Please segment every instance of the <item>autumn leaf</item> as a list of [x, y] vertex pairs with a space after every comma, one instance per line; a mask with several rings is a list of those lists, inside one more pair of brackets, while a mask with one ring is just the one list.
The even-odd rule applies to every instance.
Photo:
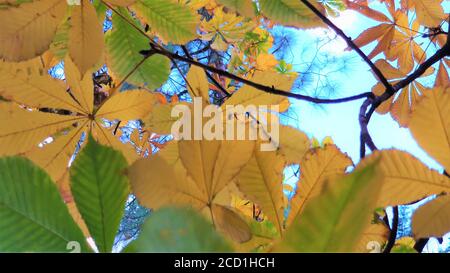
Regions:
[[[426, 53], [415, 40], [419, 31], [420, 24], [416, 21], [411, 22], [407, 15], [400, 10], [389, 9], [389, 12], [392, 19], [385, 20], [388, 18], [379, 15], [377, 18], [371, 18], [381, 21], [382, 23], [374, 27], [369, 28], [362, 32], [353, 42], [359, 47], [363, 47], [375, 41], [378, 41], [375, 47], [367, 56], [372, 59], [381, 53], [384, 53], [389, 60], [392, 61], [398, 60], [399, 69], [405, 74], [411, 71], [415, 62], [421, 63], [426, 60]], [[365, 14], [364, 9], [358, 10]]]
[[377, 180], [377, 175], [375, 169], [376, 162], [373, 164], [335, 181], [329, 180], [326, 183], [321, 193], [308, 202], [300, 217], [296, 217], [291, 225], [288, 229], [284, 238], [275, 246], [274, 251], [279, 252], [347, 252], [353, 250], [361, 236], [367, 222], [370, 218], [370, 214], [376, 207], [375, 203], [381, 187]]
[[80, 72], [80, 75], [84, 75], [88, 70], [95, 66], [103, 55], [104, 48], [103, 29], [101, 22], [98, 20], [95, 9], [88, 0], [82, 0], [80, 5], [75, 6], [72, 11], [70, 24], [71, 26], [69, 33], [69, 54], [74, 62], [77, 66]]
[[446, 192], [450, 191], [450, 181], [446, 176], [442, 175], [435, 171], [430, 169], [416, 158], [405, 152], [397, 150], [384, 150], [376, 152], [365, 158], [358, 164], [357, 169], [363, 168], [375, 160], [380, 160], [376, 170], [380, 173], [380, 178], [379, 182], [382, 186], [381, 192], [377, 201], [377, 206], [380, 207], [403, 204], [408, 204], [422, 199], [430, 195]]
[[206, 33], [202, 34], [202, 40], [212, 40], [214, 41], [211, 46], [214, 49], [222, 51], [226, 51], [228, 47], [228, 44], [236, 42], [244, 38], [245, 33], [252, 30], [255, 26], [252, 22], [244, 22], [245, 18], [236, 15], [232, 13], [226, 13], [220, 8], [216, 8], [214, 11], [214, 16], [211, 20], [207, 21], [202, 21], [201, 30]]
[[[122, 92], [107, 99], [98, 109], [94, 107], [93, 94], [93, 83], [89, 71], [82, 77], [70, 58], [65, 59], [65, 70], [69, 92], [66, 91], [64, 82], [56, 80], [47, 75], [24, 75], [22, 70], [12, 71], [2, 83], [15, 82], [30, 87], [17, 92], [7, 86], [0, 88], [2, 96], [6, 96], [10, 102], [3, 102], [0, 106], [0, 127], [2, 131], [0, 138], [1, 155], [24, 154], [40, 166], [48, 171], [55, 181], [63, 175], [82, 135], [91, 132], [96, 140], [108, 146], [113, 146], [123, 152], [129, 163], [137, 158], [136, 152], [123, 144], [113, 135], [109, 132], [103, 123], [103, 119], [113, 120], [118, 119], [126, 120], [143, 118], [149, 113], [156, 99], [152, 94], [145, 91], [132, 91]], [[55, 113], [39, 111], [46, 107], [57, 110], [61, 109], [68, 112]], [[40, 144], [49, 137], [52, 139], [51, 143], [45, 144]], [[35, 99], [33, 96], [35, 89], [41, 96]], [[30, 111], [20, 106], [17, 103], [31, 107]]]
[[275, 225], [279, 233], [283, 233], [284, 211], [284, 201], [283, 184], [282, 184], [285, 161], [282, 156], [278, 155], [275, 151], [269, 152], [263, 152], [256, 149], [254, 155], [241, 171], [240, 171], [237, 184], [241, 191], [251, 200], [260, 206], [265, 214]]
[[136, 161], [128, 170], [133, 192], [142, 204], [150, 208], [157, 209], [165, 205], [180, 204], [190, 205], [200, 211], [215, 225], [216, 229], [223, 231], [233, 239], [240, 242], [248, 241], [251, 235], [245, 222], [231, 209], [217, 203], [219, 194], [229, 183], [233, 182], [240, 170], [248, 161], [253, 153], [254, 141], [203, 141], [183, 141], [173, 142], [160, 152], [147, 158]]
[[445, 17], [444, 10], [442, 6], [442, 0], [402, 0], [402, 5], [407, 8], [411, 9], [414, 8], [416, 12], [417, 20], [423, 25], [427, 27], [434, 27], [439, 26], [442, 21]]
[[318, 148], [310, 150], [300, 161], [300, 171], [301, 175], [297, 185], [296, 193], [290, 202], [290, 209], [288, 217], [286, 221], [287, 227], [302, 213], [309, 201], [311, 199], [319, 195], [323, 191], [326, 182], [331, 183], [336, 180], [337, 177], [344, 175], [346, 169], [353, 164], [351, 160], [347, 155], [342, 153], [335, 145], [327, 145], [323, 148]]
[[0, 58], [9, 61], [20, 61], [30, 59], [42, 54], [49, 48], [60, 22], [63, 19], [67, 5], [66, 1], [56, 0], [43, 0], [30, 2], [0, 10], [0, 23], [2, 26], [2, 30], [0, 34], [0, 39], [2, 42], [0, 46]]
[[415, 211], [412, 220], [412, 228], [415, 239], [416, 238], [442, 237], [443, 236], [450, 231], [450, 200], [449, 195], [445, 195], [439, 197], [420, 207]]
[[390, 231], [389, 227], [384, 223], [378, 222], [372, 223], [372, 220], [371, 223], [367, 224], [363, 231], [361, 236], [353, 251], [360, 253], [378, 253], [382, 252], [383, 247], [387, 242], [389, 237]]
[[256, 6], [254, 2], [251, 0], [217, 0], [218, 3], [222, 4], [233, 11], [249, 18], [254, 18], [255, 16], [255, 10]]
[[[376, 111], [381, 114], [390, 113], [393, 118], [403, 127], [407, 127], [410, 121], [411, 115], [420, 100], [422, 95], [429, 89], [416, 80], [398, 92], [398, 96], [393, 96], [381, 104]], [[406, 74], [394, 67], [385, 60], [378, 60], [375, 64], [392, 85], [407, 76]], [[377, 83], [372, 89], [373, 93], [378, 96], [384, 93], [386, 88], [382, 83]], [[429, 68], [421, 77], [426, 77], [434, 72], [434, 68]]]
[[414, 137], [422, 148], [430, 155], [443, 165], [446, 170], [450, 170], [450, 139], [449, 135], [450, 125], [450, 119], [446, 118], [450, 115], [450, 107], [448, 103], [450, 102], [449, 88], [445, 89], [442, 87], [436, 87], [436, 88], [425, 93], [423, 100], [419, 103], [417, 107], [413, 112], [411, 116], [410, 130]]
[[202, 98], [204, 103], [207, 105], [210, 104], [209, 99], [209, 84], [204, 70], [198, 67], [194, 66], [192, 66], [186, 76], [186, 81], [188, 91], [191, 96], [192, 99], [197, 98]]

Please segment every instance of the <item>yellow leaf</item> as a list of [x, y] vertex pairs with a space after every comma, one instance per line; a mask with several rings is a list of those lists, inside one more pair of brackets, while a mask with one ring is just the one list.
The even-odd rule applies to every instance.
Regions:
[[221, 7], [214, 9], [214, 15], [211, 20], [207, 21], [202, 21], [201, 28], [203, 30], [202, 39], [205, 40], [215, 40], [211, 46], [212, 48], [217, 50], [224, 51], [227, 49], [229, 43], [234, 43], [240, 41], [245, 37], [245, 33], [255, 28], [255, 24], [252, 22], [244, 22], [244, 18], [236, 15], [232, 13], [225, 13]]
[[[392, 96], [381, 104], [376, 110], [378, 113], [383, 114], [390, 112], [391, 116], [398, 122], [401, 127], [405, 127], [408, 126], [412, 112], [421, 98], [421, 95], [425, 92], [427, 92], [427, 88], [418, 82], [416, 80], [401, 90], [397, 96], [398, 97]], [[405, 72], [400, 69], [395, 68], [385, 60], [378, 60], [375, 64], [387, 78], [391, 84], [395, 84], [398, 80], [407, 76]], [[382, 83], [378, 83], [372, 88], [372, 92], [376, 95], [379, 96], [384, 93], [386, 89]], [[425, 77], [435, 72], [434, 68], [430, 68], [420, 77]]]
[[279, 147], [279, 153], [283, 155], [286, 161], [286, 164], [292, 164], [300, 162], [304, 154], [309, 150], [310, 146], [310, 142], [306, 134], [292, 127], [288, 126], [281, 125], [279, 133], [280, 134]]
[[83, 113], [88, 114], [93, 112], [94, 105], [94, 96], [91, 70], [86, 71], [86, 73], [80, 75], [79, 69], [75, 65], [71, 58], [68, 55], [65, 59], [64, 65], [66, 78], [67, 83], [70, 88], [71, 93], [75, 98], [79, 105], [81, 105]]
[[221, 4], [222, 4], [228, 8], [229, 8], [234, 12], [241, 14], [249, 18], [254, 18], [255, 16], [255, 11], [254, 4], [252, 0], [216, 0]]
[[446, 195], [437, 198], [422, 206], [416, 210], [413, 216], [412, 221], [412, 226], [414, 237], [417, 239], [422, 238], [437, 237], [441, 237], [450, 231], [450, 195]]
[[[160, 152], [147, 158], [136, 161], [129, 169], [129, 175], [133, 190], [142, 205], [157, 209], [165, 205], [176, 204], [183, 204], [190, 205], [199, 210], [213, 221], [217, 221], [216, 228], [224, 232], [233, 239], [240, 242], [250, 239], [246, 230], [236, 216], [229, 216], [235, 212], [223, 207], [223, 198], [220, 194], [231, 183], [235, 180], [237, 175], [250, 158], [254, 148], [254, 141], [189, 141], [183, 140], [170, 144]], [[228, 226], [236, 223], [236, 227]]]
[[69, 212], [77, 225], [79, 226], [83, 233], [86, 238], [87, 238], [91, 237], [88, 229], [75, 203], [71, 192], [70, 183], [70, 176], [68, 171], [66, 171], [61, 179], [56, 182], [58, 186], [60, 192], [68, 208]]
[[425, 93], [423, 98], [412, 113], [410, 124], [409, 126], [412, 134], [421, 147], [430, 155], [436, 159], [448, 172], [450, 169], [450, 106], [450, 94], [449, 96], [450, 89], [445, 89], [442, 87], [437, 87], [432, 90]]
[[25, 155], [32, 160], [36, 164], [42, 168], [56, 181], [62, 177], [69, 167], [69, 162], [74, 153], [82, 134], [83, 133], [87, 132], [87, 120], [82, 125], [67, 132], [63, 132], [61, 136], [55, 136], [52, 142], [42, 147], [36, 147]]
[[78, 6], [74, 6], [71, 16], [71, 28], [69, 34], [70, 39], [69, 50], [69, 54], [79, 70], [81, 75], [84, 76], [87, 71], [95, 66], [103, 55], [104, 46], [103, 27], [97, 16], [95, 9], [92, 5], [89, 0], [82, 0], [81, 5]]
[[410, 6], [415, 8], [416, 13], [418, 21], [423, 25], [427, 27], [435, 27], [439, 26], [444, 19], [445, 15], [444, 10], [441, 4], [442, 0], [409, 0]]
[[128, 6], [133, 4], [136, 0], [105, 0], [105, 2], [106, 2], [113, 5], [120, 6]]
[[438, 73], [437, 74], [435, 83], [435, 87], [440, 86], [446, 88], [450, 87], [450, 77], [448, 73], [448, 71], [444, 64], [445, 63], [441, 61], [439, 67]]
[[18, 6], [0, 10], [0, 24], [2, 27], [0, 34], [0, 59], [5, 59], [11, 61], [20, 61], [30, 59], [43, 53], [48, 50], [55, 34], [58, 25], [64, 16], [67, 5], [66, 1], [56, 0], [43, 0], [24, 3]]
[[209, 104], [209, 84], [204, 70], [203, 69], [196, 66], [192, 65], [189, 71], [186, 76], [186, 80], [187, 82], [186, 84], [190, 95], [193, 100], [196, 97], [202, 97], [204, 103]]
[[383, 207], [402, 204], [408, 204], [422, 199], [430, 195], [450, 191], [450, 182], [448, 178], [435, 171], [430, 169], [413, 156], [405, 152], [397, 150], [384, 150], [376, 152], [365, 158], [358, 164], [357, 169], [362, 168], [375, 160], [379, 160], [377, 172], [381, 174], [379, 183], [383, 183], [379, 199], [377, 202], [377, 207]]
[[250, 160], [240, 172], [237, 185], [246, 196], [249, 199], [260, 206], [265, 214], [275, 225], [280, 233], [283, 233], [284, 211], [283, 174], [285, 163], [284, 159], [275, 152], [262, 152], [257, 149], [256, 148], [254, 157]]
[[171, 134], [171, 130], [173, 123], [177, 121], [179, 117], [172, 117], [171, 112], [174, 106], [167, 104], [163, 104], [157, 103], [159, 104], [154, 105], [153, 109], [151, 113], [148, 117], [144, 119], [145, 128], [152, 132], [160, 134]]
[[58, 131], [71, 126], [75, 122], [80, 121], [83, 117], [66, 116], [36, 111], [29, 111], [11, 103], [0, 103], [0, 156], [19, 154], [29, 151], [50, 136]]
[[236, 241], [241, 242], [248, 242], [251, 238], [251, 232], [249, 227], [245, 221], [235, 212], [230, 209], [223, 206], [213, 204], [211, 209], [212, 221], [216, 228], [220, 231], [228, 235]]
[[352, 165], [352, 161], [347, 155], [342, 153], [335, 145], [327, 145], [323, 148], [316, 148], [307, 153], [300, 162], [300, 172], [301, 174], [299, 182], [297, 184], [297, 190], [293, 198], [290, 203], [291, 208], [286, 223], [288, 227], [297, 216], [301, 214], [309, 200], [319, 195], [323, 191], [326, 181], [334, 181], [336, 177], [342, 176], [347, 168]]
[[82, 109], [70, 96], [66, 90], [63, 82], [54, 79], [44, 72], [38, 74], [36, 70], [33, 74], [27, 74], [28, 68], [19, 69], [16, 64], [0, 63], [0, 96], [8, 100], [27, 105], [31, 107], [42, 108], [46, 107], [71, 110], [72, 111], [82, 111]]
[[388, 227], [383, 223], [369, 223], [364, 230], [359, 241], [356, 245], [353, 251], [360, 253], [381, 253], [383, 246], [387, 241], [389, 237], [390, 231]]
[[99, 118], [105, 118], [111, 120], [117, 119], [122, 120], [140, 119], [146, 117], [152, 110], [153, 105], [156, 101], [155, 95], [147, 91], [133, 90], [128, 90], [123, 92], [115, 94], [106, 101], [98, 111], [96, 115]]
[[[122, 143], [103, 123], [103, 118], [118, 119], [123, 122], [130, 120], [142, 118], [148, 114], [156, 98], [154, 94], [142, 91], [124, 92], [108, 98], [98, 110], [94, 109], [93, 100], [94, 87], [91, 75], [89, 71], [82, 77], [77, 67], [67, 58], [65, 64], [66, 83], [69, 88], [65, 91], [63, 82], [45, 76], [41, 70], [21, 64], [15, 69], [2, 74], [2, 82], [10, 82], [14, 85], [0, 85], [1, 94], [5, 95], [12, 102], [4, 102], [0, 103], [0, 150], [1, 155], [14, 155], [21, 154], [28, 157], [48, 172], [54, 180], [59, 180], [67, 168], [83, 133], [91, 132], [100, 143], [111, 146], [123, 153], [130, 164], [139, 157], [132, 145]], [[17, 66], [4, 66], [0, 64], [1, 70]], [[35, 91], [43, 95], [39, 97], [35, 96]], [[39, 109], [33, 109], [32, 106], [39, 106]], [[24, 106], [17, 106], [16, 101]]]
[[274, 55], [262, 53], [257, 56], [256, 63], [256, 68], [262, 70], [268, 70], [276, 66], [278, 63]]

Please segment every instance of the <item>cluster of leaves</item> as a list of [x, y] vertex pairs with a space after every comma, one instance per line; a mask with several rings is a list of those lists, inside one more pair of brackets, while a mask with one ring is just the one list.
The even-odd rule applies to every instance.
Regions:
[[[371, 9], [367, 0], [311, 1], [312, 8], [297, 0], [101, 0], [97, 1], [25, 0], [0, 0], [0, 59], [0, 156], [8, 156], [0, 160], [0, 251], [64, 251], [71, 241], [78, 242], [82, 251], [92, 251], [85, 239], [92, 236], [98, 251], [111, 252], [128, 194], [133, 193], [141, 204], [156, 211], [146, 222], [139, 237], [125, 250], [133, 252], [160, 251], [218, 251], [367, 252], [372, 241], [378, 243], [381, 250], [389, 238], [390, 230], [379, 208], [412, 203], [434, 194], [441, 195], [418, 210], [413, 219], [414, 238], [439, 237], [450, 230], [450, 200], [446, 194], [450, 191], [449, 175], [431, 170], [408, 153], [396, 150], [375, 151], [356, 165], [330, 141], [322, 145], [315, 143], [299, 130], [282, 124], [276, 151], [260, 152], [259, 146], [264, 140], [161, 140], [161, 135], [168, 135], [175, 120], [170, 114], [174, 106], [194, 106], [175, 95], [169, 99], [157, 91], [175, 69], [185, 82], [186, 93], [220, 109], [235, 105], [278, 106], [279, 111], [267, 113], [271, 119], [279, 119], [279, 114], [288, 111], [290, 91], [297, 75], [286, 62], [277, 60], [270, 51], [274, 40], [269, 30], [276, 24], [301, 28], [326, 27], [326, 23], [317, 13], [334, 16], [347, 7], [382, 23], [363, 32], [354, 42], [359, 48], [376, 41], [375, 49], [367, 56], [370, 60], [383, 53], [386, 58], [377, 60], [374, 64], [394, 86], [427, 60], [425, 50], [415, 40], [426, 29], [431, 40], [441, 47], [449, 47], [441, 27], [445, 17], [440, 0], [405, 0], [397, 7], [394, 0], [379, 0], [387, 7], [388, 15]], [[450, 172], [450, 124], [448, 58], [442, 58], [433, 89], [414, 80], [379, 106], [378, 113], [391, 113], [401, 126], [408, 127], [421, 147]], [[209, 58], [206, 64], [196, 60], [184, 45], [193, 40], [206, 42], [205, 51], [230, 55], [229, 61]], [[300, 178], [293, 199], [286, 198], [283, 172], [286, 166], [300, 165]], [[143, 125], [133, 131], [129, 144], [120, 142], [121, 129], [129, 120], [140, 120]], [[64, 80], [57, 80], [48, 75], [47, 70], [60, 62], [64, 63]], [[255, 119], [243, 112], [223, 119], [237, 119], [249, 125]], [[94, 72], [105, 64], [108, 70], [108, 81], [101, 80]], [[379, 83], [372, 88], [373, 96], [380, 96], [386, 87]], [[104, 34], [102, 25], [106, 13], [113, 27]], [[258, 131], [269, 132], [262, 120], [257, 120]], [[192, 64], [183, 74], [178, 61]], [[419, 76], [435, 75], [432, 67]], [[170, 51], [175, 48], [182, 48], [184, 56]], [[133, 86], [132, 90], [123, 90], [124, 82]], [[398, 242], [399, 248], [408, 243]]]

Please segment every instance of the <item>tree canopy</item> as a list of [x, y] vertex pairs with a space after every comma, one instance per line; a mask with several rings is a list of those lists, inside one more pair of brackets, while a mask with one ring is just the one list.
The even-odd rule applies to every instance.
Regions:
[[[450, 114], [450, 17], [445, 12], [442, 0], [95, 0], [0, 0], [0, 226], [0, 251], [64, 252], [69, 250], [111, 252], [124, 223], [132, 201], [152, 211], [144, 224], [133, 228], [141, 232], [127, 235], [127, 252], [421, 252], [429, 237], [442, 237], [450, 231]], [[359, 56], [377, 81], [371, 90], [339, 98], [304, 93], [300, 80], [306, 76], [278, 54], [288, 47], [288, 38], [275, 35], [277, 27], [303, 30], [319, 28], [331, 31]], [[360, 150], [360, 160], [355, 162], [329, 138], [319, 141], [283, 120], [292, 111], [291, 103], [298, 100], [316, 105], [358, 102], [359, 138], [348, 140]], [[407, 128], [422, 149], [442, 166], [442, 172], [431, 169], [420, 160], [407, 152], [395, 149], [379, 149], [371, 134], [370, 121], [377, 114], [389, 115], [403, 128]], [[351, 10], [379, 23], [352, 38], [333, 22], [346, 10]], [[398, 206], [416, 203], [431, 196], [435, 198], [419, 208], [412, 216], [412, 237], [398, 238]], [[295, 167], [296, 187], [285, 184], [287, 167]], [[387, 207], [393, 207], [393, 217], [386, 214]], [[174, 132], [182, 126], [183, 133]], [[349, 76], [347, 81], [359, 81]]]

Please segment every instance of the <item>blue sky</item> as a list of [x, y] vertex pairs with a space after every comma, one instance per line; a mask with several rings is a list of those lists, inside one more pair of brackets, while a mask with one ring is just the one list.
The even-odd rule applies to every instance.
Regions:
[[[359, 137], [360, 129], [358, 119], [359, 109], [363, 100], [339, 104], [318, 106], [310, 103], [291, 99], [292, 107], [287, 117], [283, 120], [291, 125], [320, 140], [327, 136], [331, 136], [335, 144], [352, 158], [355, 164], [359, 161]], [[329, 79], [335, 84], [332, 92], [328, 94], [325, 89], [317, 93], [313, 86], [300, 87], [292, 91], [304, 94], [335, 98], [350, 96], [370, 91], [377, 81], [370, 71], [368, 66], [355, 52], [345, 51], [346, 45], [343, 39], [337, 38], [321, 47], [321, 52], [328, 53], [346, 61], [346, 65], [341, 73], [333, 73], [328, 75]], [[418, 145], [407, 128], [401, 128], [389, 114], [381, 115], [375, 113], [370, 121], [369, 128], [373, 140], [379, 149], [388, 149], [393, 148], [406, 151], [418, 158], [425, 164], [431, 168], [442, 172], [443, 168]], [[293, 39], [290, 52], [283, 55], [285, 62], [296, 64], [294, 70], [301, 71], [305, 68], [304, 64], [309, 62], [314, 58], [316, 50], [309, 45], [318, 39], [332, 39], [337, 36], [329, 30], [318, 29], [308, 30], [301, 30], [280, 28], [274, 31], [287, 31], [291, 32]], [[334, 23], [342, 29], [348, 36], [355, 38], [364, 30], [380, 23], [348, 9], [338, 18], [333, 19]], [[417, 206], [411, 207], [404, 206], [399, 209], [405, 219], [401, 219], [405, 234], [410, 233], [410, 217]], [[432, 239], [424, 250], [430, 252], [443, 251], [449, 244], [449, 237], [447, 234], [441, 246], [436, 239]], [[429, 86], [434, 83], [434, 75], [423, 79], [422, 83]], [[431, 45], [427, 51], [428, 56], [432, 55], [436, 49]], [[363, 47], [364, 52], [369, 53], [375, 45]], [[444, 6], [446, 13], [450, 11], [450, 2], [446, 2]], [[305, 54], [298, 54], [308, 48]], [[380, 54], [375, 60], [384, 56]], [[429, 42], [423, 38], [422, 42]], [[377, 8], [377, 4], [371, 7]]]
[[[360, 129], [358, 121], [359, 108], [363, 100], [339, 104], [318, 106], [303, 101], [291, 100], [293, 113], [298, 120], [288, 120], [288, 123], [299, 128], [308, 134], [320, 140], [327, 136], [331, 136], [336, 144], [353, 159], [355, 163], [359, 161], [359, 137]], [[348, 60], [347, 64], [342, 73], [335, 73], [328, 76], [337, 86], [330, 96], [336, 98], [354, 95], [370, 91], [376, 80], [370, 71], [368, 65], [362, 61], [354, 51], [344, 51], [346, 46], [344, 41], [338, 37], [320, 50]], [[408, 129], [399, 127], [389, 114], [385, 115], [375, 114], [371, 120], [369, 126], [370, 133], [376, 145], [381, 149], [394, 148], [407, 151], [417, 157], [432, 169], [442, 170], [441, 166], [424, 152], [412, 137]], [[334, 34], [329, 31], [316, 29], [307, 31], [291, 29], [295, 38], [291, 46], [294, 54], [285, 54], [285, 60], [289, 63], [300, 64], [310, 61], [316, 49], [311, 50], [311, 54], [295, 54], [296, 49], [302, 50], [307, 44], [311, 44], [320, 36], [334, 38]], [[352, 11], [345, 11], [340, 17], [334, 20], [337, 25], [342, 28], [347, 35], [355, 38], [364, 30], [379, 23]], [[307, 88], [306, 90], [294, 90], [294, 92], [307, 93], [314, 96], [313, 90]], [[363, 48], [365, 52], [370, 52], [374, 45]], [[427, 53], [432, 55], [434, 47], [430, 47]], [[428, 82], [432, 83], [433, 77], [429, 77]], [[329, 95], [318, 93], [325, 97]], [[380, 54], [377, 58], [384, 57]], [[303, 69], [298, 67], [300, 71]]]

